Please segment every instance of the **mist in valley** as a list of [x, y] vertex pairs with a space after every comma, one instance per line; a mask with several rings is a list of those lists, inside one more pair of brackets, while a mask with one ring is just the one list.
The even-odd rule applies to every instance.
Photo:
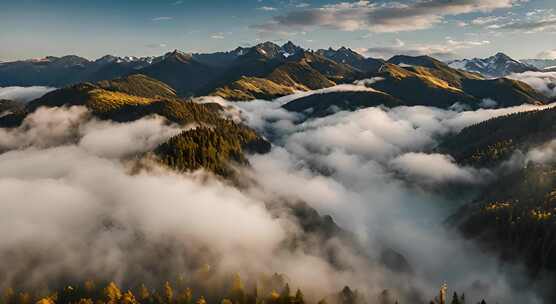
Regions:
[[[156, 115], [128, 123], [99, 121], [83, 107], [41, 109], [27, 116], [20, 127], [0, 130], [0, 190], [3, 194], [0, 218], [0, 279], [2, 286], [41, 288], [68, 278], [113, 280], [126, 286], [144, 282], [156, 284], [168, 277], [197, 272], [204, 265], [210, 265], [212, 277], [223, 277], [237, 271], [247, 278], [276, 272], [285, 274], [292, 285], [303, 289], [309, 297], [337, 292], [347, 285], [362, 292], [370, 302], [386, 288], [401, 302], [426, 301], [436, 295], [441, 284], [447, 283], [451, 290], [465, 293], [470, 301], [486, 300], [505, 302], [543, 303], [543, 286], [532, 286], [522, 266], [503, 264], [472, 242], [463, 239], [446, 221], [459, 207], [473, 199], [475, 189], [496, 178], [496, 170], [460, 166], [449, 156], [434, 151], [442, 138], [483, 120], [515, 112], [540, 108], [532, 106], [457, 112], [429, 107], [368, 108], [352, 112], [338, 112], [322, 118], [305, 120], [302, 114], [290, 113], [279, 107], [296, 95], [269, 101], [259, 100], [248, 103], [231, 103], [215, 97], [202, 97], [196, 102], [216, 102], [226, 107], [224, 115], [249, 125], [272, 141], [274, 146], [269, 154], [249, 156], [250, 167], [239, 169], [246, 181], [239, 187], [205, 171], [180, 174], [158, 165], [149, 151], [172, 136], [195, 126], [178, 126]], [[365, 252], [359, 252], [336, 237], [321, 243], [308, 240], [297, 249], [284, 246], [292, 237], [304, 233], [288, 204], [303, 201], [323, 215], [331, 215], [339, 226], [351, 232]], [[522, 153], [529, 159], [549, 159], [554, 150], [551, 142], [545, 147]], [[385, 260], [384, 253], [393, 251], [402, 256], [408, 267], [398, 270]], [[337, 261], [333, 264], [324, 252], [330, 248], [337, 252]]]

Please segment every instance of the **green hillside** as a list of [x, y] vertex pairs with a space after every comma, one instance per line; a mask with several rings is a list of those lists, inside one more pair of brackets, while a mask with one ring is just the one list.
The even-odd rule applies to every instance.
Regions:
[[479, 240], [485, 247], [498, 254], [504, 259], [513, 262], [524, 261], [529, 270], [535, 275], [545, 271], [556, 272], [556, 165], [554, 163], [545, 165], [530, 165], [509, 174], [503, 175], [487, 187], [475, 201], [465, 206], [449, 219], [450, 223], [456, 226], [468, 238]]
[[403, 105], [401, 101], [385, 93], [377, 91], [353, 91], [349, 92], [334, 92], [318, 94], [314, 94], [294, 100], [283, 106], [283, 108], [289, 111], [302, 112], [308, 117], [322, 117], [340, 111], [353, 111], [362, 108], [380, 106], [393, 107]]
[[494, 100], [499, 107], [504, 107], [525, 104], [546, 104], [552, 102], [549, 98], [537, 92], [525, 83], [504, 78], [492, 80], [485, 79], [478, 74], [454, 69], [442, 62], [427, 56], [395, 56], [380, 66], [376, 71], [367, 73], [366, 77], [373, 80], [367, 86], [376, 90], [375, 92], [332, 92], [312, 95], [295, 100], [284, 106], [287, 110], [301, 112], [311, 109], [316, 113], [311, 116], [321, 116], [335, 112], [329, 110], [352, 110], [384, 104], [388, 106], [406, 105], [410, 106], [418, 105], [448, 108], [457, 103], [472, 109], [480, 108], [485, 99]]
[[[19, 125], [26, 115], [33, 112], [40, 107], [85, 106], [98, 118], [122, 122], [134, 121], [155, 114], [165, 117], [170, 121], [181, 125], [196, 124], [197, 128], [182, 132], [157, 148], [154, 154], [166, 165], [179, 171], [190, 171], [202, 168], [224, 176], [231, 175], [230, 163], [247, 164], [245, 153], [267, 153], [270, 149], [270, 144], [249, 128], [226, 119], [219, 113], [222, 109], [218, 104], [201, 104], [178, 98], [172, 88], [163, 83], [143, 75], [133, 75], [128, 77], [96, 83], [83, 83], [53, 91], [29, 103], [25, 108], [15, 112], [9, 116], [0, 117], [0, 125], [11, 127]], [[12, 103], [2, 102], [7, 107]]]
[[556, 204], [556, 163], [554, 159], [544, 163], [529, 162], [523, 165], [522, 160], [515, 160], [512, 167], [503, 169], [497, 167], [509, 159], [519, 150], [526, 153], [533, 148], [541, 147], [556, 138], [556, 107], [544, 110], [516, 113], [488, 120], [464, 129], [458, 134], [448, 139], [438, 148], [440, 152], [452, 154], [458, 163], [478, 167], [489, 167], [496, 172], [495, 180], [481, 187], [476, 199], [462, 208], [447, 221], [462, 231], [466, 237], [479, 240], [483, 246], [500, 255], [503, 259], [514, 262], [523, 261], [534, 276], [544, 271], [556, 271]]
[[459, 163], [477, 166], [493, 166], [498, 165], [501, 161], [506, 160], [518, 149], [525, 152], [534, 147], [556, 138], [556, 107], [544, 110], [539, 110], [515, 113], [504, 116], [491, 119], [463, 129], [459, 134], [449, 138], [439, 147], [439, 151], [452, 155]]
[[222, 120], [212, 127], [201, 127], [183, 132], [171, 138], [156, 149], [155, 153], [160, 160], [166, 165], [179, 171], [193, 171], [202, 168], [223, 176], [231, 176], [233, 173], [233, 169], [230, 165], [233, 163], [240, 165], [246, 165], [248, 162], [244, 154], [245, 149], [252, 152], [267, 153], [270, 149], [270, 144], [261, 138], [252, 130], [244, 126], [226, 120]]
[[189, 54], [182, 53], [178, 51], [174, 51], [163, 56], [161, 60], [140, 70], [140, 73], [161, 81], [169, 85], [177, 91], [180, 96], [188, 96], [195, 95], [198, 91], [206, 86], [221, 73], [221, 69], [206, 65], [196, 60]]
[[162, 82], [140, 74], [135, 74], [126, 77], [99, 81], [97, 84], [100, 88], [111, 91], [126, 93], [132, 95], [150, 98], [173, 98], [177, 97], [175, 90], [166, 84]]
[[358, 78], [360, 72], [346, 65], [338, 63], [312, 52], [303, 51], [289, 58], [269, 58], [262, 53], [254, 51], [239, 58], [240, 63], [247, 61], [247, 63], [232, 67], [221, 79], [214, 84], [214, 88], [210, 93], [230, 100], [245, 101], [256, 99], [271, 99], [291, 94], [296, 91], [305, 91], [331, 87], [337, 83], [350, 82]]
[[278, 84], [270, 80], [262, 78], [252, 77], [242, 77], [242, 78], [215, 90], [212, 94], [216, 96], [219, 96], [227, 100], [246, 101], [257, 99], [271, 99], [295, 93], [294, 92], [293, 88], [283, 85]]

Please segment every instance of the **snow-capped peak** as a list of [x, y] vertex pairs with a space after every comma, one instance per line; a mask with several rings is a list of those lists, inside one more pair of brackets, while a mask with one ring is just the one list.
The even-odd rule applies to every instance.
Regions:
[[527, 71], [536, 70], [536, 68], [513, 59], [504, 53], [499, 52], [493, 56], [483, 59], [479, 58], [456, 60], [448, 63], [450, 67], [457, 69], [466, 70], [466, 71], [479, 73], [486, 77], [493, 78], [503, 77], [515, 73], [521, 73]]
[[100, 65], [113, 63], [124, 64], [128, 63], [129, 64], [139, 63], [146, 64], [150, 64], [154, 61], [154, 57], [144, 57], [128, 56], [118, 57], [120, 56], [106, 55], [96, 60], [95, 61], [96, 64], [102, 64]]

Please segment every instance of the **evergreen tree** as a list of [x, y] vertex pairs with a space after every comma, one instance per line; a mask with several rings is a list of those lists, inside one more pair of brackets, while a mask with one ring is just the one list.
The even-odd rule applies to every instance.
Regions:
[[122, 293], [118, 287], [114, 282], [110, 282], [106, 288], [104, 290], [104, 294], [106, 298], [108, 304], [117, 304], [122, 297]]
[[150, 297], [151, 296], [149, 291], [145, 285], [143, 284], [142, 283], [139, 289], [139, 298], [141, 301], [142, 302], [146, 302]]
[[96, 289], [96, 285], [93, 280], [86, 280], [84, 284], [84, 289], [88, 296], [91, 296], [95, 290]]
[[395, 302], [392, 297], [389, 291], [390, 290], [383, 290], [378, 297], [378, 303], [381, 304], [391, 304]]
[[280, 294], [280, 303], [283, 304], [289, 304], [290, 300], [291, 290], [290, 292], [290, 287], [288, 283], [286, 283], [281, 293]]
[[127, 292], [123, 294], [121, 302], [121, 304], [139, 304], [136, 300], [134, 295], [133, 294], [129, 289]]
[[297, 289], [295, 297], [295, 304], [305, 304], [304, 298], [303, 294], [300, 289]]
[[246, 294], [244, 289], [244, 285], [239, 274], [235, 273], [232, 278], [232, 286], [230, 291], [231, 299], [236, 303], [242, 304], [246, 304]]
[[202, 295], [196, 302], [196, 304], [207, 304], [207, 303], [204, 297]]
[[21, 304], [31, 304], [32, 300], [32, 298], [30, 294], [26, 292], [20, 292], [18, 296], [18, 303]]
[[[88, 298], [82, 298], [76, 303], [79, 304], [93, 304], [93, 300]], [[100, 303], [103, 303], [101, 300]], [[99, 301], [96, 302], [99, 303]]]
[[461, 304], [459, 297], [456, 291], [455, 293], [454, 291], [451, 304]]
[[167, 280], [164, 285], [164, 298], [165, 302], [169, 304], [173, 303], [174, 292], [169, 282]]
[[2, 300], [3, 298], [3, 303], [8, 304], [13, 304], [15, 301], [15, 291], [12, 289], [14, 288], [7, 288], [3, 291]]
[[178, 296], [178, 300], [177, 298], [178, 304], [192, 304], [192, 291], [190, 288], [186, 288], [182, 290]]
[[269, 295], [269, 302], [273, 304], [277, 304], [279, 303], [281, 299], [281, 295], [275, 290], [273, 290]]
[[43, 298], [36, 302], [36, 304], [55, 304], [54, 300], [50, 297], [45, 297], [47, 298]]

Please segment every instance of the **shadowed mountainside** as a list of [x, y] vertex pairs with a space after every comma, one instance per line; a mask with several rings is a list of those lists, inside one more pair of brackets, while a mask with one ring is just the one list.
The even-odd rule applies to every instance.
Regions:
[[538, 110], [515, 113], [491, 119], [465, 128], [458, 134], [445, 140], [439, 148], [439, 151], [452, 155], [458, 163], [476, 166], [487, 167], [493, 167], [498, 165], [503, 161], [507, 160], [518, 150], [526, 152], [533, 148], [556, 138], [556, 107], [543, 110]]
[[[466, 128], [439, 147], [440, 151], [451, 154], [461, 164], [479, 167], [490, 167], [497, 171], [496, 180], [484, 186], [475, 200], [462, 208], [446, 221], [456, 227], [467, 237], [479, 240], [483, 246], [499, 254], [502, 259], [514, 262], [524, 262], [534, 276], [547, 271], [552, 277], [556, 272], [556, 208], [556, 164], [553, 159], [529, 159], [526, 154], [533, 149], [549, 149], [556, 137], [556, 108], [549, 109], [512, 114], [488, 120]], [[495, 169], [504, 162], [505, 167]]]
[[[171, 87], [161, 82], [143, 75], [133, 75], [128, 77], [107, 81], [101, 81], [97, 83], [82, 83], [53, 91], [17, 110], [0, 117], [0, 125], [7, 127], [14, 127], [22, 123], [25, 117], [40, 107], [84, 106], [90, 110], [93, 115], [99, 118], [120, 122], [128, 122], [156, 114], [165, 117], [169, 121], [184, 126], [198, 124], [199, 128], [185, 131], [161, 146], [156, 153], [164, 163], [175, 169], [191, 171], [202, 167], [218, 174], [225, 174], [229, 161], [244, 160], [243, 149], [247, 149], [251, 152], [266, 153], [270, 148], [270, 144], [245, 125], [235, 123], [222, 117], [220, 112], [222, 108], [216, 104], [201, 104], [178, 98]], [[186, 143], [194, 144], [194, 148], [189, 156], [199, 160], [194, 162], [183, 162], [184, 147], [189, 147]], [[171, 157], [171, 152], [178, 149], [182, 158], [176, 160]], [[227, 135], [218, 137], [216, 141], [212, 140], [214, 134]], [[211, 159], [210, 155], [218, 155]]]
[[495, 106], [504, 107], [525, 104], [545, 104], [551, 102], [549, 98], [537, 92], [525, 83], [504, 78], [492, 80], [483, 79], [479, 74], [456, 70], [433, 58], [426, 56], [413, 57], [409, 56], [395, 56], [385, 63], [375, 72], [367, 75], [371, 80], [361, 82], [373, 90], [366, 91], [360, 90], [356, 92], [347, 90], [341, 90], [307, 96], [292, 101], [283, 107], [289, 111], [304, 112], [310, 116], [321, 116], [333, 113], [339, 110], [351, 110], [363, 107], [382, 105], [390, 107], [400, 105], [412, 106], [416, 105], [431, 106], [442, 108], [449, 108], [456, 104], [466, 108], [475, 109], [482, 107], [484, 100], [491, 100], [495, 102]]
[[349, 111], [354, 111], [358, 109], [384, 105], [382, 106], [393, 107], [403, 105], [401, 101], [394, 97], [382, 92], [374, 90], [369, 90], [365, 91], [338, 92], [322, 93], [318, 93], [297, 99], [286, 104], [282, 107], [289, 111], [304, 113], [308, 117], [321, 117], [332, 114], [340, 110]]
[[[39, 60], [0, 63], [0, 86], [17, 85], [45, 85], [62, 87], [79, 83], [97, 81], [136, 74], [143, 74], [170, 85], [179, 96], [213, 95], [236, 101], [246, 101], [256, 99], [272, 99], [297, 92], [327, 88], [339, 84], [351, 83], [357, 80], [380, 77], [383, 81], [375, 81], [371, 87], [389, 95], [407, 105], [425, 105], [446, 108], [457, 103], [476, 109], [486, 99], [493, 100], [500, 106], [516, 105], [526, 103], [547, 103], [547, 98], [533, 90], [529, 85], [515, 80], [503, 79], [486, 80], [478, 73], [459, 70], [428, 56], [395, 56], [387, 61], [365, 57], [348, 48], [331, 49], [314, 51], [306, 50], [289, 42], [281, 46], [271, 42], [264, 42], [256, 46], [209, 54], [188, 54], [176, 50], [157, 57], [142, 58], [105, 56], [93, 62], [76, 56], [50, 57]], [[375, 105], [378, 101], [372, 100], [363, 103]], [[359, 93], [354, 104], [361, 104]], [[337, 107], [342, 108], [343, 100]]]

